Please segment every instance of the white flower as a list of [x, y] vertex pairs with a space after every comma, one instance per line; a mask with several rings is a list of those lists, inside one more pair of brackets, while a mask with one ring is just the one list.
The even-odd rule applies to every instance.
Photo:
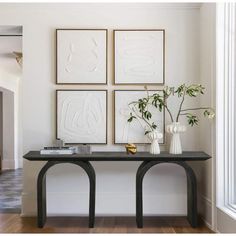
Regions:
[[209, 119], [214, 119], [215, 115], [214, 111], [213, 113], [212, 111], [208, 116]]

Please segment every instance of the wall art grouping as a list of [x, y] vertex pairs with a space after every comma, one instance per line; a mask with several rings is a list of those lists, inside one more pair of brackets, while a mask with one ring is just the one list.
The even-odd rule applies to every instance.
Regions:
[[[134, 143], [139, 144], [150, 143], [150, 141], [144, 133], [145, 127], [146, 124], [141, 120], [136, 119], [136, 122], [131, 123], [127, 122], [131, 110], [129, 107], [129, 103], [136, 101], [141, 97], [145, 97], [147, 92], [148, 91], [142, 90], [114, 90], [114, 119], [115, 117], [114, 125], [115, 123], [114, 130], [114, 143], [117, 144]], [[164, 126], [164, 111], [160, 112], [152, 107], [150, 111], [153, 115], [151, 121], [157, 123], [158, 127], [157, 127], [160, 132], [164, 134], [165, 131]], [[154, 93], [161, 92], [156, 90], [157, 91], [149, 91], [150, 97]], [[160, 139], [160, 143], [164, 143], [164, 138]]]
[[[107, 86], [107, 59], [108, 29], [56, 29], [56, 84], [60, 85], [79, 84], [85, 84], [89, 86], [102, 84]], [[140, 85], [146, 84], [153, 85], [164, 84], [165, 68], [165, 31], [158, 29], [152, 30], [113, 30], [114, 50], [114, 78], [113, 82], [116, 86], [120, 84], [127, 85], [133, 84]], [[60, 89], [56, 91], [56, 138], [60, 138], [67, 144], [107, 144], [107, 109], [108, 105], [107, 94], [107, 90], [83, 89], [85, 90], [70, 90]], [[139, 122], [128, 123], [127, 120], [130, 112], [128, 104], [146, 93], [146, 90], [114, 90], [114, 138], [113, 142], [116, 144], [133, 143], [138, 143], [142, 144], [150, 142], [144, 134], [143, 129], [143, 125]], [[153, 112], [153, 119], [158, 123], [160, 132], [164, 133], [164, 112]], [[164, 138], [159, 142], [164, 143]]]

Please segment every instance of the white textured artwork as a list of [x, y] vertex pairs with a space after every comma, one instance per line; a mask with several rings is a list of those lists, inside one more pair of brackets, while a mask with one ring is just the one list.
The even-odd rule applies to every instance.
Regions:
[[[127, 122], [129, 115], [131, 111], [128, 105], [131, 101], [136, 101], [140, 98], [146, 97], [147, 93], [146, 91], [127, 91], [124, 90], [120, 91], [115, 91], [115, 134], [115, 144], [124, 143], [150, 143], [146, 135], [144, 135], [145, 131], [144, 128], [146, 124], [135, 119], [132, 123]], [[149, 111], [153, 114], [151, 122], [155, 122], [159, 131], [163, 133], [163, 138], [164, 136], [164, 112], [160, 112], [156, 109], [150, 107]], [[156, 92], [160, 93], [160, 91], [149, 91], [149, 96]], [[163, 143], [165, 139], [163, 139], [158, 142]]]
[[99, 83], [106, 84], [106, 44], [107, 30], [77, 30], [79, 29], [71, 30], [62, 29], [57, 31], [57, 83]]
[[106, 143], [107, 139], [106, 132], [107, 134], [106, 125], [107, 120], [106, 115], [106, 100], [107, 92], [102, 90], [98, 91], [66, 90], [57, 90], [57, 137], [65, 141], [65, 143], [95, 143], [102, 144]]
[[121, 30], [116, 30], [114, 35], [115, 39], [115, 84], [163, 84], [164, 82], [164, 30], [144, 30], [140, 31], [136, 30], [131, 31]]

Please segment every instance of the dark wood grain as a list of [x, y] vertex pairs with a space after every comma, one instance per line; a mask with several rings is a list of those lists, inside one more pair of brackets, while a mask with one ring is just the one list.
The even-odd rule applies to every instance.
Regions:
[[155, 155], [151, 154], [147, 152], [139, 152], [133, 155], [130, 155], [125, 152], [94, 152], [91, 154], [87, 154], [53, 155], [41, 155], [39, 151], [30, 151], [23, 157], [26, 159], [32, 161], [162, 161], [166, 162], [171, 161], [202, 161], [212, 158], [207, 154], [201, 151], [197, 152], [186, 151], [181, 154], [174, 155], [167, 152], [161, 152], [161, 154]]

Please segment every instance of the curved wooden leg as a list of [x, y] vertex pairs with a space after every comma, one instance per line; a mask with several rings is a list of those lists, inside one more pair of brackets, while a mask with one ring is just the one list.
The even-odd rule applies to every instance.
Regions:
[[192, 227], [197, 227], [198, 223], [197, 203], [197, 184], [196, 177], [191, 167], [184, 162], [179, 162], [175, 164], [178, 164], [184, 168], [186, 173], [187, 179], [187, 217], [189, 222]]
[[168, 162], [158, 161], [144, 161], [139, 167], [137, 171], [136, 178], [136, 221], [138, 229], [143, 227], [143, 179], [147, 171], [153, 166], [158, 164], [167, 163], [171, 163], [176, 164], [182, 166], [185, 170], [187, 178], [187, 213], [188, 211], [187, 216], [189, 222], [192, 227], [197, 227], [197, 217], [198, 219], [197, 212], [197, 186], [196, 177], [192, 169], [187, 163], [183, 162], [174, 162], [166, 161]]
[[46, 221], [46, 182], [46, 173], [48, 169], [58, 163], [56, 162], [51, 161], [47, 162], [41, 170], [38, 175], [37, 186], [37, 205], [38, 217], [37, 219], [39, 228], [43, 228], [44, 225]]
[[144, 161], [139, 167], [137, 171], [136, 178], [136, 221], [138, 229], [143, 227], [143, 179], [146, 173], [153, 165], [158, 164], [155, 160], [155, 163], [151, 161]]
[[88, 162], [82, 162], [76, 163], [78, 162], [74, 163], [77, 164], [84, 169], [87, 174], [89, 178], [90, 185], [90, 189], [89, 206], [89, 228], [93, 228], [94, 227], [95, 217], [95, 201], [96, 177], [94, 169], [90, 163]]
[[48, 161], [44, 166], [39, 173], [38, 177], [37, 186], [37, 199], [38, 221], [38, 227], [41, 228], [43, 227], [46, 221], [47, 214], [46, 203], [46, 174], [49, 168], [57, 164], [67, 163], [79, 165], [82, 169], [84, 169], [88, 176], [89, 180], [90, 188], [89, 209], [89, 226], [90, 228], [94, 227], [95, 215], [95, 195], [96, 181], [96, 177], [94, 169], [90, 163], [89, 162], [77, 161], [71, 162], [73, 161], [64, 162], [52, 161]]

